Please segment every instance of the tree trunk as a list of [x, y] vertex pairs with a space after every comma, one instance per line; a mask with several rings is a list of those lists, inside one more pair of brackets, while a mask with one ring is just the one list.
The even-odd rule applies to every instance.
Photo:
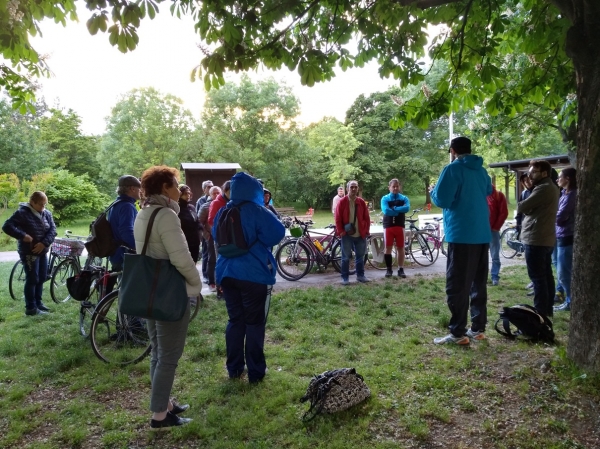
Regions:
[[426, 197], [425, 202], [425, 204], [430, 204], [431, 202], [431, 198], [429, 189], [430, 181], [430, 177], [426, 177], [424, 178], [425, 190]]
[[600, 197], [600, 32], [600, 3], [596, 0], [553, 0], [574, 25], [568, 32], [566, 49], [568, 54], [573, 60], [576, 74], [578, 105], [577, 156], [577, 182], [579, 189], [576, 216], [572, 286], [572, 306], [567, 354], [577, 365], [589, 371], [600, 372], [600, 298], [598, 290], [597, 278], [600, 271], [600, 211], [598, 201]]
[[504, 184], [505, 182], [504, 191], [507, 202], [507, 204], [511, 204], [509, 191], [510, 189], [510, 171], [507, 169], [505, 169]]

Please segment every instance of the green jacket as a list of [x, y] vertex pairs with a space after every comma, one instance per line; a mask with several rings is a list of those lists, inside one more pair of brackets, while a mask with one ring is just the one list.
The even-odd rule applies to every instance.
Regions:
[[532, 193], [529, 197], [518, 203], [517, 212], [525, 214], [522, 224], [521, 241], [528, 245], [553, 247], [556, 241], [555, 226], [556, 217], [558, 209], [559, 189], [552, 181], [550, 177], [546, 177], [534, 186]]

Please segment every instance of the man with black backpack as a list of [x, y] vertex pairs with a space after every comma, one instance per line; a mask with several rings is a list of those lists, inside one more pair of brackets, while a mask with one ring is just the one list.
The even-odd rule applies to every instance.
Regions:
[[[141, 184], [137, 177], [130, 175], [124, 175], [119, 178], [117, 191], [116, 192], [118, 196], [117, 201], [107, 213], [107, 220], [109, 221], [114, 238], [120, 245], [124, 245], [130, 248], [135, 248], [135, 242], [133, 232], [133, 227], [137, 214], [137, 210], [134, 203], [139, 200], [141, 196]], [[109, 257], [113, 271], [122, 271], [123, 265], [125, 248], [119, 247], [115, 253]]]

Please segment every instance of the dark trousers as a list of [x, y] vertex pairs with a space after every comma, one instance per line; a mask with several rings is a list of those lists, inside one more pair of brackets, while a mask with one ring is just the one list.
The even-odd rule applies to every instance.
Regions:
[[203, 239], [202, 242], [201, 246], [202, 260], [202, 275], [203, 279], [208, 279], [208, 256], [209, 258], [208, 249], [208, 245], [206, 239]]
[[38, 305], [42, 305], [43, 284], [47, 279], [48, 257], [47, 253], [40, 255], [20, 255], [21, 262], [23, 263], [25, 276], [24, 294], [25, 300], [25, 306], [27, 310], [36, 309]]
[[215, 278], [215, 274], [216, 260], [217, 260], [214, 240], [211, 236], [207, 243], [207, 277], [209, 285], [215, 285], [216, 281]]
[[250, 382], [258, 382], [264, 377], [266, 370], [266, 364], [264, 350], [265, 328], [269, 305], [269, 296], [270, 286], [227, 277], [222, 280], [222, 288], [229, 319], [226, 329], [226, 348], [227, 356], [226, 365], [230, 377], [238, 377], [243, 372], [245, 364], [248, 369], [248, 378]]
[[485, 331], [487, 320], [487, 279], [489, 268], [489, 244], [470, 244], [448, 243], [448, 250], [446, 280], [447, 303], [451, 313], [449, 328], [451, 333], [456, 337], [461, 337], [465, 335], [467, 330], [467, 315], [470, 307], [471, 321], [471, 330], [476, 331]]
[[553, 317], [553, 302], [555, 287], [554, 279], [552, 269], [552, 254], [555, 247], [525, 245], [525, 257], [528, 274], [534, 286], [534, 307], [539, 313], [549, 317]]

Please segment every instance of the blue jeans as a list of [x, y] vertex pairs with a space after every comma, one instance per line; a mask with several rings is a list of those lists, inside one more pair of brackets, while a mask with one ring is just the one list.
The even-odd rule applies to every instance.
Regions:
[[42, 304], [43, 285], [47, 278], [48, 257], [47, 253], [39, 255], [20, 255], [21, 262], [23, 263], [25, 275], [24, 295], [25, 299], [25, 308], [31, 310]]
[[534, 286], [534, 306], [538, 312], [548, 317], [553, 317], [553, 301], [555, 284], [552, 269], [552, 255], [554, 247], [526, 245], [525, 246], [525, 258], [527, 266], [528, 274]]
[[353, 249], [355, 253], [355, 264], [357, 277], [364, 276], [364, 258], [366, 251], [366, 239], [360, 237], [352, 237], [344, 234], [341, 239], [342, 253], [341, 276], [344, 281], [349, 279], [350, 258]]
[[559, 284], [563, 287], [565, 295], [565, 302], [570, 304], [571, 298], [571, 281], [572, 275], [573, 253], [573, 245], [569, 245], [567, 246], [557, 247], [557, 273]]
[[491, 277], [492, 281], [500, 279], [499, 274], [501, 266], [500, 257], [500, 231], [492, 231], [492, 236], [489, 247], [491, 257], [492, 261], [491, 270]]
[[264, 352], [265, 331], [270, 299], [269, 293], [270, 289], [268, 285], [225, 277], [221, 284], [229, 319], [226, 329], [226, 350], [227, 356], [226, 365], [230, 378], [241, 376], [245, 365], [248, 369], [248, 381], [253, 382], [261, 381], [264, 376], [267, 368]]
[[555, 286], [556, 292], [566, 293], [564, 287], [560, 281], [560, 279], [558, 276], [558, 248], [556, 243], [555, 245], [552, 254], [552, 265], [557, 272], [556, 287]]

